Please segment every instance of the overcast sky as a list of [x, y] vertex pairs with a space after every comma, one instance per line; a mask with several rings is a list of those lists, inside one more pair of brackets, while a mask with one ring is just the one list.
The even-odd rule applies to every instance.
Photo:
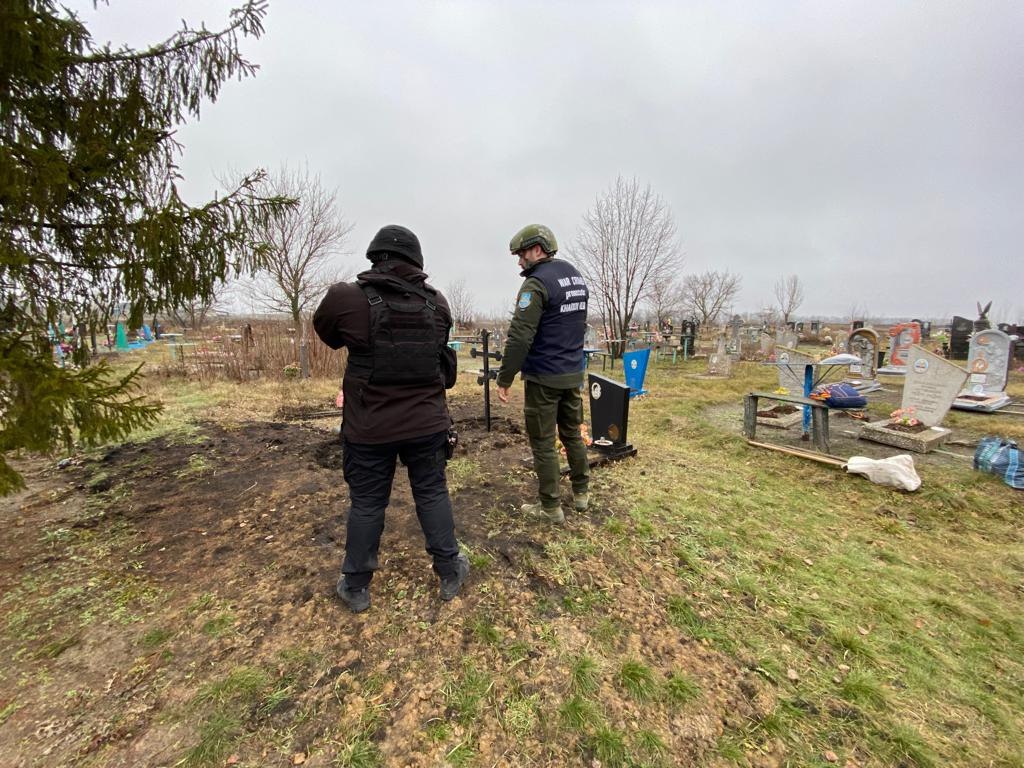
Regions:
[[[798, 273], [807, 294], [798, 316], [845, 315], [856, 305], [876, 316], [944, 318], [975, 314], [976, 301], [993, 301], [992, 320], [1024, 320], [1024, 2], [686, 2], [375, 2], [271, 0], [263, 39], [243, 41], [243, 52], [261, 67], [255, 78], [229, 83], [197, 123], [182, 127], [184, 190], [195, 203], [212, 194], [225, 170], [304, 165], [337, 191], [344, 216], [354, 224], [346, 265], [363, 269], [365, 247], [380, 225], [402, 223], [420, 235], [431, 280], [438, 288], [464, 277], [484, 313], [510, 310], [520, 279], [507, 243], [515, 231], [530, 221], [552, 227], [567, 257], [583, 214], [619, 174], [650, 184], [670, 208], [678, 229], [683, 273], [727, 269], [743, 276], [736, 311], [755, 311], [774, 302], [772, 284], [783, 274]], [[97, 41], [140, 45], [166, 38], [183, 20], [223, 28], [231, 4], [213, 0], [111, 0], [109, 6], [74, 1]]]

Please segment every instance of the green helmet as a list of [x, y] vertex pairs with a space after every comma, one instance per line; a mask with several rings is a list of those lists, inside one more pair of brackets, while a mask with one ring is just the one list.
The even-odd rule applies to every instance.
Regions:
[[558, 251], [558, 244], [552, 232], [547, 226], [536, 224], [531, 224], [518, 231], [510, 242], [510, 251], [514, 253], [531, 247], [535, 245], [540, 245], [543, 251], [550, 256]]

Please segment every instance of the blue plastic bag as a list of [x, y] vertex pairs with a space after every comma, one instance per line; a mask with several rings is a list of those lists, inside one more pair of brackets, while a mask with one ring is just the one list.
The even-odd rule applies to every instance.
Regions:
[[863, 408], [867, 406], [867, 399], [852, 386], [843, 382], [838, 382], [818, 387], [811, 395], [812, 398], [820, 400], [830, 407], [840, 409]]
[[1021, 454], [1016, 442], [996, 437], [984, 437], [980, 441], [974, 455], [974, 468], [983, 471], [994, 474], [1000, 477], [1011, 487], [1017, 489], [1024, 489], [1024, 466], [1021, 461]]

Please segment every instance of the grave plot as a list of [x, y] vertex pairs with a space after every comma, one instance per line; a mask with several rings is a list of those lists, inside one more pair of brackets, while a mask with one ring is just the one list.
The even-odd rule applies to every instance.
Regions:
[[889, 419], [865, 424], [861, 431], [861, 438], [924, 454], [942, 445], [949, 437], [951, 430], [940, 425], [967, 377], [967, 372], [958, 366], [914, 344], [906, 357], [908, 366], [900, 408], [893, 412]]

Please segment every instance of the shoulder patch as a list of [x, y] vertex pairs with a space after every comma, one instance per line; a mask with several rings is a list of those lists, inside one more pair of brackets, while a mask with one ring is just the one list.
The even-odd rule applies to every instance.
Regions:
[[530, 306], [533, 294], [532, 291], [525, 291], [520, 294], [518, 302], [518, 309], [525, 309]]

